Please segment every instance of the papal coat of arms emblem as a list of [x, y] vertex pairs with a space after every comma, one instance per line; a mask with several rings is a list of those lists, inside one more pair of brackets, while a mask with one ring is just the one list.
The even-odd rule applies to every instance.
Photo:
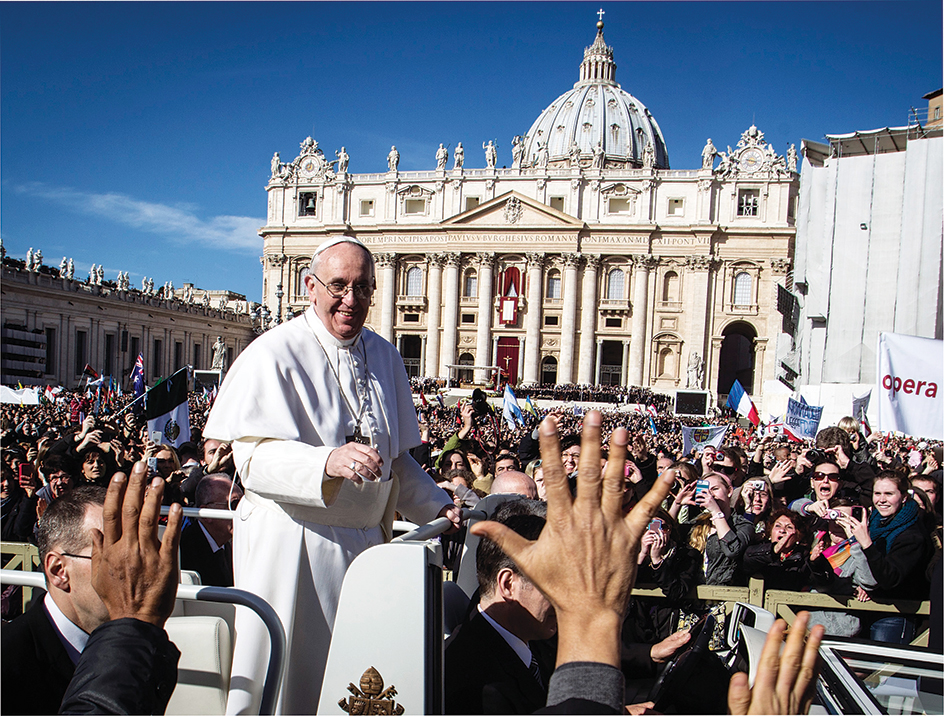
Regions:
[[170, 419], [165, 425], [163, 431], [164, 436], [170, 443], [174, 443], [174, 442], [180, 434], [180, 427], [174, 420]]
[[352, 715], [386, 715], [399, 716], [403, 714], [405, 709], [394, 701], [393, 697], [397, 695], [396, 687], [392, 685], [385, 690], [383, 679], [379, 672], [372, 665], [363, 674], [360, 679], [360, 689], [350, 682], [348, 689], [352, 695], [338, 702], [339, 708]]
[[706, 428], [696, 428], [692, 433], [692, 439], [694, 443], [702, 443], [709, 439], [710, 434], [710, 430]]

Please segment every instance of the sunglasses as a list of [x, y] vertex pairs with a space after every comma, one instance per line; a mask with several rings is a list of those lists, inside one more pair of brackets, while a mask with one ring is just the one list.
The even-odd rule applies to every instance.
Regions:
[[825, 473], [817, 471], [812, 473], [811, 479], [817, 481], [828, 480], [838, 482], [839, 480], [839, 475], [836, 473]]
[[731, 477], [737, 470], [737, 466], [728, 466], [721, 463], [716, 463], [712, 465], [712, 470], [723, 473]]

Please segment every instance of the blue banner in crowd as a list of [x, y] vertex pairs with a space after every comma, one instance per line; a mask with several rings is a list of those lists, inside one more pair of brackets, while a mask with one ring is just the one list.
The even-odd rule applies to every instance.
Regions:
[[823, 406], [812, 406], [789, 398], [787, 411], [784, 421], [798, 437], [811, 439], [815, 438], [822, 415]]

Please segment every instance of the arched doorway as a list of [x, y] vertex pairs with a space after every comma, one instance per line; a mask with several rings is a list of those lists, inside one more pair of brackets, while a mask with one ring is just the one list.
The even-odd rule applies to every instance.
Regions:
[[735, 379], [739, 381], [746, 392], [753, 395], [754, 391], [753, 385], [755, 361], [754, 343], [757, 336], [756, 330], [749, 324], [742, 322], [735, 322], [725, 328], [723, 332], [723, 339], [720, 352], [717, 391], [718, 395], [727, 395]]
[[547, 356], [542, 360], [541, 369], [541, 383], [544, 384], [555, 385], [557, 382], [557, 361], [555, 357], [551, 356]]
[[402, 335], [400, 338], [400, 350], [407, 373], [409, 377], [419, 377], [421, 370], [422, 337], [415, 335]]
[[[460, 369], [458, 372], [458, 379], [461, 384], [467, 384], [472, 383], [473, 377], [473, 371], [470, 369]], [[458, 363], [459, 365], [468, 366], [474, 365], [474, 359], [471, 353], [463, 353], [459, 355]]]

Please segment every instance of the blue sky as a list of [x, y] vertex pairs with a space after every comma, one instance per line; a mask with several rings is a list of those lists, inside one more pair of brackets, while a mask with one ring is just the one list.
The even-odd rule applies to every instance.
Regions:
[[433, 169], [437, 144], [464, 142], [467, 168], [485, 166], [480, 142], [497, 138], [500, 165], [511, 164], [511, 137], [525, 133], [543, 109], [575, 83], [584, 47], [593, 42], [598, 7], [605, 9], [605, 40], [614, 47], [618, 82], [652, 111], [665, 136], [672, 169], [697, 168], [707, 136], [722, 150], [754, 122], [780, 154], [803, 138], [822, 140], [825, 134], [906, 124], [910, 107], [927, 107], [922, 95], [942, 86], [942, 5], [918, 0], [901, 2], [287, 3], [1, 3], [0, 12], [0, 232], [7, 254], [22, 259], [30, 247], [42, 249], [45, 263], [56, 266], [63, 255], [74, 257], [77, 275], [87, 276], [91, 264], [103, 264], [109, 281], [125, 269], [138, 287], [143, 276], [210, 289], [229, 289], [260, 300], [262, 244], [255, 231], [264, 224], [270, 159], [274, 151], [291, 161], [304, 137], [312, 135], [330, 157], [343, 144], [351, 157], [351, 172], [385, 171], [388, 148], [395, 143], [401, 154], [400, 170]]

